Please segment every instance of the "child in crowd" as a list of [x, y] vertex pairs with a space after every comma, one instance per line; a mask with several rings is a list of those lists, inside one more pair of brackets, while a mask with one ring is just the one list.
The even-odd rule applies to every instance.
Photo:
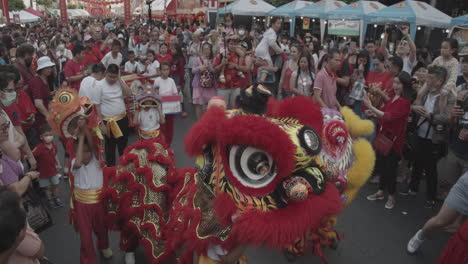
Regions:
[[77, 124], [77, 131], [78, 139], [75, 143], [76, 156], [71, 163], [71, 168], [74, 179], [73, 197], [74, 213], [74, 223], [80, 235], [81, 244], [80, 253], [80, 264], [96, 264], [98, 263], [94, 247], [92, 235], [94, 233], [97, 238], [97, 248], [100, 249], [104, 257], [108, 258], [112, 257], [112, 251], [109, 247], [108, 230], [105, 223], [105, 203], [100, 200], [100, 196], [104, 180], [102, 167], [98, 157], [98, 149], [94, 142], [90, 132], [87, 127], [87, 118], [81, 117]]
[[148, 78], [149, 78], [154, 81], [156, 80], [156, 76], [157, 78], [160, 74], [159, 70], [160, 64], [155, 58], [155, 54], [154, 51], [150, 50], [147, 52], [147, 56], [144, 70], [140, 73], [142, 74]]
[[58, 175], [58, 171], [61, 167], [58, 159], [57, 152], [57, 145], [53, 142], [54, 136], [53, 138], [52, 130], [48, 124], [45, 124], [39, 128], [41, 143], [33, 150], [33, 154], [37, 162], [37, 168], [40, 173], [39, 186], [45, 190], [48, 201], [48, 206], [51, 208], [58, 208], [63, 206], [62, 202], [58, 196], [58, 184], [60, 183], [60, 179]]
[[135, 52], [131, 50], [129, 51], [128, 52], [128, 60], [125, 64], [124, 71], [133, 73], [137, 73], [138, 71], [138, 62], [136, 62], [135, 57]]
[[121, 51], [122, 46], [119, 40], [113, 40], [112, 44], [112, 48], [110, 52], [105, 55], [101, 61], [101, 62], [106, 68], [111, 64], [115, 64], [119, 66], [121, 65], [123, 58]]
[[138, 133], [140, 138], [144, 139], [163, 138], [160, 132], [160, 124], [165, 124], [165, 119], [164, 114], [162, 111], [161, 104], [159, 101], [159, 97], [152, 89], [143, 91], [143, 96], [140, 100], [136, 99], [139, 101], [139, 109], [135, 112], [133, 123], [134, 121], [135, 126], [138, 126]]
[[[169, 77], [170, 71], [170, 63], [164, 62], [160, 65], [161, 76], [156, 78], [154, 82], [154, 88], [158, 91], [161, 97], [168, 96], [176, 96], [179, 92], [173, 79]], [[174, 126], [174, 115], [167, 115], [165, 118], [165, 122], [162, 123], [161, 130], [164, 137], [168, 145], [170, 146], [172, 142]]]

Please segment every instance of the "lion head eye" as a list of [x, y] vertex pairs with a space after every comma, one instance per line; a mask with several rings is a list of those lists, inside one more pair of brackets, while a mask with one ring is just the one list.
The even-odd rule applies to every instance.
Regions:
[[264, 151], [250, 146], [242, 146], [234, 145], [229, 148], [229, 165], [234, 177], [245, 186], [253, 188], [261, 188], [273, 181], [277, 174], [276, 165], [271, 155]]
[[69, 93], [64, 93], [59, 96], [59, 102], [62, 104], [67, 104], [71, 102], [72, 100], [72, 95]]

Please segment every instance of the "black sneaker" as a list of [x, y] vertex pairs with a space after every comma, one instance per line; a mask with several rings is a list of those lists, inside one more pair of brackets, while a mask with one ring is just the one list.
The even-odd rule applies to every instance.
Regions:
[[434, 200], [427, 200], [424, 205], [424, 207], [429, 209], [434, 207], [436, 203]]
[[59, 199], [61, 198], [55, 197], [53, 200], [56, 206], [56, 208], [60, 208], [64, 206], [61, 200]]
[[51, 199], [47, 201], [47, 206], [51, 209], [56, 209], [57, 207], [57, 205], [54, 200], [55, 199]]

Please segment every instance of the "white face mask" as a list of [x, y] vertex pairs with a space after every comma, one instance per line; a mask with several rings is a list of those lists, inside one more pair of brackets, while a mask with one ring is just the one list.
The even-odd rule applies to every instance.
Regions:
[[111, 45], [113, 42], [113, 40], [108, 40], [108, 44]]
[[245, 32], [244, 30], [238, 30], [238, 34], [242, 36], [246, 33]]
[[45, 44], [41, 44], [40, 46], [40, 50], [43, 51], [44, 51], [48, 48], [47, 47]]
[[58, 47], [59, 50], [62, 51], [65, 49], [65, 45], [63, 44], [59, 44]]
[[53, 141], [54, 137], [52, 136], [48, 136], [44, 137], [44, 142], [47, 144], [51, 143]]

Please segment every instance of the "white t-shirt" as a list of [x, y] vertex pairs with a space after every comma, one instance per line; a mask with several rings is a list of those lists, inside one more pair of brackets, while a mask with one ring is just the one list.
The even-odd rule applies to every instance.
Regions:
[[[418, 131], [418, 136], [423, 138], [432, 139], [433, 131], [434, 128], [430, 125], [428, 121], [427, 120], [419, 126]], [[440, 94], [435, 95], [431, 95], [430, 92], [424, 104], [424, 106], [428, 113], [433, 113], [435, 105], [435, 103]], [[422, 121], [426, 119], [422, 116], [419, 122], [424, 122]], [[428, 134], [427, 132], [428, 130], [429, 128], [430, 130]], [[427, 138], [426, 135], [426, 133], [427, 134]]]
[[169, 77], [166, 79], [162, 79], [161, 77], [157, 77], [154, 82], [153, 88], [154, 87], [159, 87], [159, 95], [162, 96], [171, 96], [178, 95], [178, 91], [175, 83], [173, 79]]
[[134, 72], [138, 71], [138, 64], [139, 63], [135, 62], [133, 64], [129, 61], [128, 60], [125, 64], [124, 71], [129, 72], [136, 73]]
[[[145, 72], [142, 72], [143, 75], [147, 76], [151, 76], [156, 74], [160, 66], [160, 64], [156, 59], [152, 64], [148, 65]], [[154, 81], [156, 80], [156, 77], [154, 77], [150, 79]], [[143, 66], [143, 70], [145, 69]]]
[[146, 111], [144, 109], [139, 112], [138, 121], [139, 119], [139, 129], [147, 132], [153, 131], [160, 128], [160, 123], [159, 112], [157, 108], [150, 108], [148, 109], [150, 110]]
[[412, 73], [412, 69], [413, 71], [414, 64], [416, 60], [413, 62], [410, 61], [410, 57], [408, 56], [404, 57], [402, 57], [403, 63], [403, 71], [404, 71], [410, 74], [411, 75]]
[[79, 93], [79, 97], [83, 97], [84, 96], [88, 97], [93, 104], [97, 104], [96, 99], [98, 97], [97, 93], [96, 84], [98, 82], [94, 77], [90, 76], [88, 76], [81, 81]]
[[263, 35], [262, 39], [255, 50], [255, 55], [258, 57], [271, 61], [271, 58], [269, 50], [270, 47], [278, 54], [282, 52], [281, 47], [276, 43], [277, 39], [277, 35], [273, 28], [269, 28]]
[[104, 79], [96, 82], [96, 104], [100, 105], [101, 114], [105, 116], [111, 117], [123, 114], [126, 110], [122, 89], [122, 88], [119, 82], [117, 82], [112, 85], [109, 84], [106, 79]]
[[115, 59], [112, 55], [112, 52], [108, 52], [103, 58], [101, 61], [101, 62], [106, 68], [111, 64], [115, 64], [118, 66], [120, 66], [122, 62], [123, 58], [122, 59], [122, 55], [120, 52], [118, 53], [116, 58]]
[[146, 56], [148, 49], [149, 45], [149, 41], [147, 44], [143, 44], [141, 43], [136, 46], [136, 50], [135, 52], [137, 57], [144, 56]]
[[102, 188], [103, 184], [103, 171], [100, 165], [99, 159], [98, 161], [94, 155], [90, 161], [87, 165], [83, 164], [80, 168], [74, 168], [74, 166], [76, 159], [73, 159], [71, 164], [72, 168], [72, 172], [74, 176], [74, 187], [84, 190], [96, 190]]

